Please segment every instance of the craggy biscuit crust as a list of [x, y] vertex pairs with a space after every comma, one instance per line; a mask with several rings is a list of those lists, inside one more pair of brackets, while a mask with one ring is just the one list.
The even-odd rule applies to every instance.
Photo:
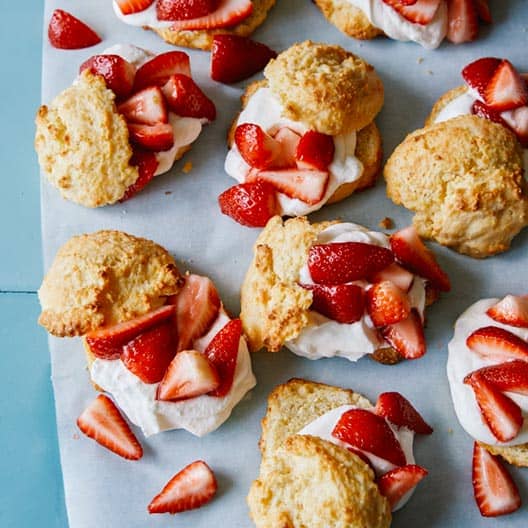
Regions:
[[154, 242], [118, 231], [99, 231], [94, 233], [75, 236], [60, 248], [38, 292], [42, 310], [39, 321], [51, 334], [62, 337], [82, 335], [99, 327], [119, 323], [141, 315], [164, 305], [168, 296], [176, 294], [181, 288], [183, 280], [171, 255], [163, 248]]
[[522, 444], [514, 446], [494, 446], [482, 443], [479, 443], [484, 447], [493, 455], [499, 455], [509, 463], [519, 467], [528, 467], [528, 444]]
[[114, 102], [115, 96], [111, 90], [107, 89], [103, 78], [85, 70], [74, 84], [56, 97], [49, 106], [41, 106], [36, 117], [36, 131], [35, 146], [42, 170], [52, 184], [58, 188], [64, 198], [87, 207], [97, 207], [114, 203], [123, 197], [127, 188], [138, 179], [138, 169], [128, 164], [132, 155], [126, 120], [118, 113]]

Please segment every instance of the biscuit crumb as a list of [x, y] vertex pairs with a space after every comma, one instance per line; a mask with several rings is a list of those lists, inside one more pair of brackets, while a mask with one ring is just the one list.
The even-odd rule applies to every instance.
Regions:
[[431, 70], [427, 70], [427, 73], [432, 76], [433, 74], [434, 76], [434, 72]]
[[182, 173], [183, 171], [186, 175], [187, 174], [192, 171], [193, 165], [191, 161], [187, 161], [184, 165], [182, 169]]
[[420, 64], [422, 64], [424, 62], [424, 58], [422, 57], [418, 57], [417, 59], [417, 63]]
[[167, 196], [172, 194], [172, 191], [165, 191], [165, 193], [163, 194], [167, 195]]
[[453, 432], [454, 432], [452, 428], [448, 428], [447, 432], [449, 433], [447, 434], [453, 434]]
[[380, 220], [379, 224], [378, 224], [380, 228], [387, 229], [391, 229], [394, 227], [394, 223], [392, 219], [388, 217], [386, 217], [381, 220]]

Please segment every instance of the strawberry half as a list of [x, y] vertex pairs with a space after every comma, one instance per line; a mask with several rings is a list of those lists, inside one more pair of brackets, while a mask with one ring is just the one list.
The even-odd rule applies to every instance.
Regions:
[[133, 14], [139, 12], [143, 11], [149, 7], [155, 0], [115, 0], [121, 12], [125, 15]]
[[124, 115], [127, 122], [137, 123], [150, 125], [154, 125], [158, 123], [167, 123], [168, 119], [166, 105], [161, 89], [157, 86], [152, 86], [138, 92], [118, 106], [118, 112]]
[[242, 324], [240, 319], [233, 319], [226, 324], [214, 337], [207, 347], [204, 353], [219, 375], [220, 379], [220, 385], [214, 390], [210, 392], [210, 396], [223, 397], [230, 391], [233, 381], [236, 365], [240, 340], [242, 336]]
[[398, 440], [384, 418], [364, 409], [353, 409], [344, 413], [339, 420], [332, 431], [332, 435], [336, 438], [354, 447], [372, 454], [390, 462], [397, 466], [404, 466], [406, 463], [405, 455]]
[[169, 319], [175, 312], [175, 306], [165, 306], [141, 316], [116, 325], [104, 327], [88, 333], [85, 337], [87, 343], [92, 353], [97, 357], [103, 359], [115, 359], [121, 355], [122, 347], [137, 336], [149, 329]]
[[137, 69], [134, 84], [134, 92], [138, 91], [150, 86], [164, 86], [173, 74], [182, 74], [191, 77], [190, 59], [186, 53], [179, 51], [171, 51], [157, 55]]
[[528, 362], [519, 360], [514, 360], [496, 365], [481, 368], [467, 376], [468, 380], [474, 375], [478, 375], [488, 382], [493, 385], [502, 392], [511, 392], [524, 395], [528, 395]]
[[188, 510], [199, 508], [211, 500], [217, 491], [217, 483], [214, 474], [208, 465], [203, 461], [199, 460], [192, 463], [187, 466], [174, 476], [165, 486], [162, 490], [149, 504], [148, 508], [149, 514], [162, 513], [169, 513], [173, 514]]
[[503, 299], [491, 307], [486, 312], [487, 315], [496, 321], [510, 326], [528, 328], [528, 296], [522, 296], [506, 295]]
[[377, 482], [380, 493], [388, 499], [391, 509], [394, 510], [403, 497], [417, 485], [428, 473], [425, 469], [417, 465], [404, 465], [406, 466], [396, 468], [386, 473], [379, 478]]
[[158, 20], [169, 21], [184, 20], [193, 19], [206, 16], [213, 12], [218, 8], [219, 0], [157, 0], [156, 7], [157, 16]]
[[335, 147], [333, 137], [313, 130], [308, 130], [301, 138], [298, 144], [296, 154], [297, 164], [299, 168], [321, 170], [326, 171], [333, 160], [335, 151]]
[[279, 213], [275, 188], [267, 182], [260, 181], [237, 184], [220, 194], [218, 200], [220, 207], [222, 213], [229, 216], [241, 225], [252, 227], [264, 227], [273, 216]]
[[[515, 109], [508, 112], [507, 125], [516, 135], [523, 148], [528, 149], [528, 106], [525, 105]], [[504, 119], [506, 122], [506, 115]]]
[[214, 35], [211, 50], [211, 78], [216, 81], [229, 84], [245, 80], [263, 69], [271, 59], [277, 56], [276, 52], [263, 44], [242, 36], [230, 34], [219, 34]]
[[384, 327], [379, 330], [384, 339], [405, 359], [416, 359], [422, 357], [426, 351], [425, 339], [422, 322], [419, 314], [416, 309], [412, 309], [408, 318], [395, 324], [389, 325]]
[[175, 21], [170, 28], [177, 31], [182, 30], [215, 29], [229, 27], [233, 27], [249, 17], [253, 11], [253, 3], [249, 0], [220, 0], [218, 7], [213, 13], [201, 17], [185, 20], [181, 20]]
[[162, 89], [167, 101], [169, 108], [178, 115], [184, 117], [191, 117], [214, 121], [216, 117], [216, 108], [213, 102], [209, 99], [192, 79], [192, 78], [184, 74], [173, 74], [169, 79]]
[[498, 67], [501, 63], [501, 59], [493, 57], [486, 57], [477, 60], [467, 65], [462, 71], [462, 76], [467, 85], [477, 91], [481, 97], [484, 97], [486, 88]]
[[491, 454], [481, 445], [476, 442], [474, 444], [472, 467], [472, 478], [475, 500], [482, 516], [489, 517], [498, 516], [514, 512], [521, 506], [521, 500], [518, 489], [505, 467], [498, 457]]
[[310, 249], [308, 257], [308, 267], [313, 281], [320, 284], [335, 285], [366, 278], [370, 274], [385, 268], [393, 262], [394, 256], [389, 249], [375, 245], [357, 242], [341, 242], [335, 243], [314, 245]]
[[129, 164], [137, 167], [139, 175], [137, 180], [131, 185], [127, 189], [124, 195], [120, 200], [121, 203], [129, 199], [143, 189], [153, 178], [158, 166], [158, 162], [154, 153], [133, 147], [133, 154]]
[[395, 9], [399, 14], [412, 23], [423, 25], [429, 24], [434, 17], [439, 6], [441, 0], [419, 0], [412, 2], [401, 0], [383, 0], [383, 2]]
[[423, 434], [427, 435], [432, 433], [433, 429], [427, 424], [418, 412], [407, 399], [397, 392], [387, 392], [379, 395], [376, 404], [374, 412], [378, 415], [385, 418], [398, 427], [405, 427], [413, 431], [418, 434]]
[[447, 39], [456, 44], [472, 41], [477, 37], [479, 24], [478, 23], [478, 14], [474, 0], [447, 0], [448, 10], [448, 22]]
[[157, 399], [168, 401], [175, 401], [199, 396], [210, 392], [219, 387], [220, 380], [215, 368], [203, 354], [195, 350], [186, 350], [178, 353], [171, 362], [157, 390]]
[[473, 0], [478, 14], [479, 19], [485, 23], [489, 24], [492, 23], [492, 19], [491, 12], [489, 7], [488, 0]]
[[528, 343], [514, 334], [504, 329], [493, 326], [481, 327], [475, 331], [466, 339], [466, 343], [469, 348], [483, 358], [501, 362], [516, 359], [528, 361]]
[[418, 235], [413, 225], [398, 231], [390, 236], [390, 244], [396, 258], [405, 267], [414, 273], [430, 281], [432, 285], [441, 291], [448, 292], [451, 287], [449, 278], [445, 272], [441, 269], [436, 260], [434, 255], [424, 244]]
[[367, 310], [375, 326], [379, 327], [394, 324], [406, 319], [410, 316], [411, 305], [407, 294], [390, 281], [383, 281], [375, 284], [366, 291], [366, 304]]
[[237, 126], [234, 136], [235, 143], [240, 154], [246, 163], [254, 168], [263, 169], [273, 166], [274, 160], [278, 158], [281, 152], [281, 144], [268, 134], [258, 125], [250, 123], [244, 123]]
[[114, 403], [106, 395], [100, 394], [83, 412], [77, 419], [77, 424], [79, 428], [84, 434], [93, 439], [101, 445], [122, 457], [129, 460], [137, 460], [141, 458], [143, 454], [141, 445], [136, 438], [134, 434]]
[[498, 111], [502, 111], [514, 109], [528, 104], [528, 88], [526, 82], [521, 77], [509, 60], [503, 59], [495, 71], [484, 92], [484, 102], [492, 109]]
[[387, 281], [391, 282], [403, 291], [406, 292], [410, 289], [414, 279], [414, 275], [403, 267], [395, 263], [392, 263], [387, 267], [368, 276], [368, 280], [372, 283]]
[[48, 27], [48, 38], [52, 46], [59, 49], [80, 49], [92, 46], [101, 42], [101, 38], [90, 27], [68, 12], [56, 8], [52, 14]]
[[506, 121], [502, 117], [500, 112], [492, 109], [480, 101], [479, 100], [475, 100], [471, 108], [471, 113], [480, 117], [499, 124], [508, 128], [510, 128]]
[[156, 152], [170, 150], [174, 144], [174, 135], [172, 126], [168, 123], [158, 123], [154, 125], [139, 124], [133, 123], [128, 123], [129, 138], [131, 142], [145, 149]]
[[95, 55], [90, 58], [80, 66], [80, 72], [88, 69], [94, 74], [101, 75], [104, 79], [107, 87], [114, 92], [117, 98], [120, 99], [127, 97], [131, 92], [134, 81], [135, 67], [130, 63], [117, 55]]
[[301, 136], [288, 127], [280, 127], [273, 137], [280, 145], [280, 154], [274, 161], [274, 166], [278, 168], [297, 168], [297, 162], [296, 158], [298, 145], [300, 141]]

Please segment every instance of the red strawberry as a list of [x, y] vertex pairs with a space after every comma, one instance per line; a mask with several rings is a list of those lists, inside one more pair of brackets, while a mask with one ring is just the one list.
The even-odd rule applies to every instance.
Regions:
[[94, 74], [100, 75], [104, 78], [107, 87], [114, 92], [117, 98], [120, 99], [127, 97], [131, 92], [134, 80], [135, 67], [118, 55], [95, 55], [90, 58], [80, 66], [80, 72], [88, 69]]
[[385, 268], [392, 263], [394, 258], [392, 252], [384, 247], [358, 242], [340, 242], [336, 243], [314, 245], [310, 249], [308, 259], [308, 266], [313, 282], [330, 285], [339, 284], [366, 278], [369, 274]]
[[175, 306], [163, 306], [163, 307], [128, 321], [111, 326], [104, 327], [88, 333], [85, 337], [87, 343], [92, 353], [97, 357], [104, 359], [115, 359], [120, 356], [123, 346], [140, 334], [149, 329], [169, 319], [175, 312]]
[[260, 169], [265, 169], [272, 166], [275, 159], [279, 157], [281, 150], [281, 144], [268, 134], [258, 125], [250, 123], [244, 123], [236, 127], [234, 137], [235, 143], [240, 154], [246, 163], [252, 167]]
[[409, 318], [411, 307], [407, 294], [390, 281], [384, 281], [375, 284], [366, 291], [366, 302], [367, 310], [375, 326], [377, 327], [394, 324]]
[[291, 129], [287, 127], [282, 127], [275, 133], [274, 138], [280, 145], [280, 154], [274, 161], [274, 166], [278, 168], [293, 168], [297, 167], [296, 155], [299, 142], [300, 142], [301, 136]]
[[488, 309], [486, 313], [490, 317], [496, 321], [510, 326], [528, 328], [528, 296], [522, 296], [506, 295], [503, 299]]
[[481, 376], [487, 382], [493, 385], [502, 392], [511, 392], [524, 395], [528, 395], [528, 362], [519, 360], [514, 360], [496, 365], [481, 368], [467, 376], [468, 382], [473, 375]]
[[246, 37], [230, 34], [219, 34], [214, 36], [211, 49], [211, 78], [216, 81], [229, 84], [237, 82], [248, 78], [260, 71], [266, 66], [269, 60], [276, 57], [277, 53], [264, 44], [254, 41]]
[[373, 283], [384, 281], [390, 281], [397, 286], [403, 291], [405, 292], [409, 290], [414, 279], [414, 275], [394, 262], [387, 267], [368, 276], [368, 280]]
[[92, 46], [101, 42], [101, 38], [87, 25], [69, 13], [60, 9], [56, 9], [53, 13], [48, 26], [48, 37], [51, 45], [56, 48], [61, 49], [79, 49]]
[[157, 0], [156, 9], [158, 20], [170, 21], [177, 20], [185, 20], [203, 17], [213, 12], [217, 9], [220, 0]]
[[186, 53], [179, 51], [171, 51], [157, 55], [143, 65], [137, 70], [134, 82], [134, 91], [138, 91], [146, 87], [153, 86], [164, 86], [173, 74], [182, 74], [191, 77], [190, 61], [189, 57]]
[[482, 516], [489, 517], [498, 516], [514, 512], [521, 506], [521, 499], [517, 487], [498, 456], [494, 456], [486, 450], [487, 449], [476, 442], [474, 444], [472, 470], [472, 478], [475, 500]]
[[232, 384], [238, 355], [239, 343], [242, 336], [242, 324], [240, 319], [233, 319], [226, 324], [214, 337], [207, 347], [204, 353], [218, 373], [220, 378], [220, 384], [217, 389], [210, 392], [210, 396], [223, 397], [230, 391]]
[[296, 157], [299, 168], [312, 169], [318, 169], [325, 172], [333, 161], [335, 149], [334, 142], [332, 136], [309, 130], [301, 138], [297, 147]]
[[520, 76], [512, 64], [508, 60], [503, 59], [495, 71], [485, 90], [484, 97], [485, 103], [493, 110], [501, 111], [509, 110], [523, 106], [528, 103], [528, 88], [526, 82]]
[[360, 320], [363, 316], [365, 304], [363, 291], [361, 287], [353, 284], [342, 284], [333, 286], [329, 286], [317, 284], [300, 284], [303, 288], [311, 290], [313, 294], [313, 300], [311, 309], [327, 317], [340, 323], [349, 324]]
[[478, 15], [474, 0], [447, 0], [448, 8], [448, 22], [447, 39], [456, 44], [475, 40], [478, 33]]
[[216, 108], [213, 102], [208, 98], [194, 81], [189, 76], [182, 74], [173, 74], [162, 88], [170, 109], [178, 115], [184, 117], [192, 117], [214, 121], [216, 117]]
[[492, 109], [480, 101], [475, 99], [471, 109], [472, 114], [476, 115], [480, 117], [502, 125], [508, 128], [510, 128], [506, 121], [502, 117], [500, 112]]
[[238, 24], [247, 18], [253, 11], [253, 4], [251, 0], [220, 0], [218, 7], [214, 12], [208, 15], [192, 19], [175, 21], [170, 28], [177, 31], [182, 30], [212, 29], [232, 27]]
[[336, 438], [352, 446], [384, 459], [397, 466], [404, 466], [406, 463], [405, 455], [398, 440], [384, 418], [378, 416], [370, 411], [362, 409], [352, 409], [343, 414], [332, 431], [332, 435]]
[[186, 350], [178, 353], [171, 362], [157, 390], [157, 398], [160, 400], [178, 400], [196, 397], [210, 392], [218, 387], [220, 383], [218, 374], [213, 366], [203, 354], [195, 350]]
[[475, 6], [480, 20], [488, 24], [492, 23], [492, 18], [488, 2], [488, 0], [474, 0]]
[[83, 412], [77, 419], [77, 424], [79, 428], [84, 434], [93, 439], [101, 445], [122, 457], [131, 460], [137, 460], [141, 458], [143, 454], [142, 448], [136, 437], [114, 403], [106, 395], [100, 394]]
[[131, 165], [137, 166], [139, 174], [138, 179], [131, 185], [127, 189], [124, 195], [120, 200], [121, 203], [129, 199], [143, 189], [153, 178], [158, 166], [158, 162], [154, 153], [135, 148], [133, 151], [133, 155], [130, 161]]
[[131, 142], [153, 152], [164, 151], [171, 149], [174, 144], [174, 135], [172, 126], [168, 123], [159, 123], [152, 125], [128, 123], [128, 127], [130, 139]]
[[160, 88], [156, 86], [152, 86], [137, 93], [119, 105], [118, 110], [125, 118], [128, 122], [152, 125], [159, 123], [168, 123], [166, 104]]
[[200, 460], [194, 462], [187, 466], [174, 476], [165, 486], [162, 490], [150, 503], [148, 507], [149, 513], [169, 513], [173, 514], [188, 510], [199, 508], [211, 500], [217, 491], [217, 483], [213, 472], [205, 462]]
[[509, 116], [507, 121], [507, 125], [517, 136], [517, 138], [521, 144], [525, 149], [528, 148], [528, 106], [525, 105], [515, 109], [508, 112]]
[[511, 399], [507, 396], [501, 393], [500, 390], [490, 383], [476, 371], [472, 373], [464, 379], [464, 384], [469, 384], [472, 388], [483, 419], [496, 439], [502, 442], [507, 442], [515, 438], [518, 434], [523, 422], [522, 412], [519, 406]]
[[177, 350], [179, 351], [193, 348], [193, 341], [205, 335], [210, 328], [217, 317], [221, 306], [221, 302], [216, 289], [211, 280], [206, 277], [192, 274], [186, 277], [184, 287], [174, 299], [176, 310], [176, 325], [178, 336]]
[[404, 465], [406, 466], [396, 468], [386, 473], [379, 478], [377, 482], [381, 495], [385, 496], [389, 501], [391, 510], [394, 510], [403, 497], [417, 485], [428, 473], [425, 469], [417, 465]]
[[379, 395], [374, 412], [378, 415], [384, 417], [398, 427], [405, 427], [413, 431], [418, 434], [431, 434], [433, 430], [423, 419], [422, 417], [407, 399], [397, 392], [387, 392]]
[[246, 226], [253, 227], [264, 227], [270, 218], [279, 213], [276, 197], [276, 192], [273, 186], [263, 181], [257, 181], [239, 184], [228, 189], [221, 194], [218, 199], [220, 207], [222, 213], [229, 216], [239, 223]]
[[469, 348], [483, 358], [501, 362], [516, 359], [528, 361], [528, 343], [514, 334], [504, 329], [493, 326], [481, 327], [475, 331], [467, 338], [466, 343]]
[[162, 380], [165, 373], [176, 353], [176, 342], [174, 334], [174, 325], [170, 322], [161, 324], [142, 333], [124, 346], [121, 358], [126, 368], [147, 384], [156, 383]]
[[398, 323], [384, 327], [380, 331], [383, 337], [400, 355], [406, 359], [416, 359], [423, 356], [426, 351], [425, 339], [423, 331], [423, 327], [421, 319], [416, 309], [412, 309], [409, 317]]
[[155, 0], [115, 0], [121, 12], [125, 15], [131, 14], [143, 11], [149, 7]]
[[441, 269], [436, 260], [434, 255], [423, 243], [412, 225], [396, 232], [390, 236], [390, 244], [396, 258], [401, 264], [414, 273], [430, 281], [432, 285], [442, 291], [449, 291], [451, 287], [449, 278], [445, 272]]
[[433, 19], [440, 4], [440, 0], [418, 0], [414, 2], [411, 2], [403, 0], [383, 0], [383, 2], [394, 8], [398, 13], [411, 22], [422, 25], [427, 25]]
[[501, 63], [501, 58], [486, 57], [477, 60], [467, 65], [462, 71], [462, 76], [467, 84], [478, 92], [481, 97], [483, 97], [487, 86], [496, 70]]

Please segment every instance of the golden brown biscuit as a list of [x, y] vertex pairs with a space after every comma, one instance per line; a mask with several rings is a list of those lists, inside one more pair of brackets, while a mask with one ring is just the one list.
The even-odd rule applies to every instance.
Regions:
[[82, 335], [99, 327], [118, 323], [149, 312], [165, 304], [167, 297], [176, 294], [181, 288], [183, 280], [172, 257], [164, 248], [149, 240], [132, 236], [119, 231], [99, 231], [94, 233], [75, 236], [60, 248], [38, 292], [42, 310], [39, 321], [51, 334], [62, 337]]
[[528, 445], [527, 443], [514, 446], [504, 446], [490, 445], [478, 442], [491, 453], [494, 455], [499, 455], [509, 463], [521, 467], [528, 467]]
[[524, 175], [522, 149], [514, 134], [503, 126], [472, 115], [466, 115], [435, 124], [410, 134], [395, 150], [385, 165], [384, 174], [387, 184], [387, 194], [395, 203], [400, 204], [415, 212], [413, 223], [421, 236], [433, 239], [462, 253], [481, 258], [507, 250], [513, 237], [528, 223], [528, 190]]

